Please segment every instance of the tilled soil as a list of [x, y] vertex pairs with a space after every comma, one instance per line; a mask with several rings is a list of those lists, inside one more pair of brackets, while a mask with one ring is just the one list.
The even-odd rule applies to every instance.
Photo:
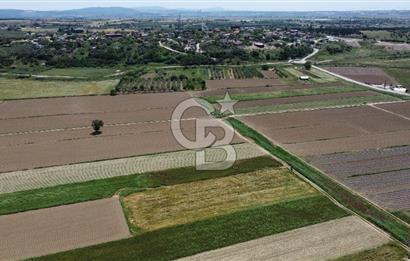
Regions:
[[16, 214], [0, 216], [0, 260], [13, 260], [22, 259], [54, 253], [126, 238], [130, 235], [126, 221], [118, 198], [106, 199], [52, 208], [30, 211]]
[[208, 80], [206, 81], [206, 85], [207, 89], [212, 90], [218, 89], [235, 88], [244, 88], [265, 87], [274, 87], [278, 85], [285, 85], [277, 79], [231, 79], [229, 80]]
[[[6, 172], [11, 171], [76, 163], [141, 155], [154, 153], [174, 151], [186, 149], [177, 142], [171, 131], [170, 122], [164, 123], [148, 123], [132, 125], [104, 127], [102, 134], [95, 136], [91, 135], [89, 128], [73, 130], [33, 133], [27, 134], [6, 136], [0, 137], [0, 151], [5, 152], [0, 154], [0, 172]], [[192, 139], [195, 134], [195, 120], [183, 121], [181, 125], [182, 131], [188, 138]], [[220, 139], [223, 137], [223, 130], [219, 128], [214, 128], [210, 130]], [[240, 138], [236, 137], [232, 143], [242, 142]]]
[[284, 104], [289, 104], [306, 102], [310, 102], [328, 100], [338, 99], [342, 98], [359, 97], [365, 97], [374, 96], [378, 94], [371, 91], [360, 91], [358, 92], [339, 93], [331, 94], [311, 95], [295, 97], [278, 98], [258, 100], [248, 101], [241, 101], [235, 104], [235, 108], [248, 108], [253, 107], [268, 106]]
[[357, 217], [351, 216], [344, 218], [309, 226], [278, 234], [238, 244], [180, 259], [182, 261], [209, 261], [214, 260], [225, 261], [234, 260], [238, 261], [253, 260], [285, 260], [301, 261], [316, 260], [326, 260], [333, 259], [365, 250], [377, 247], [389, 242], [388, 238], [372, 228]]
[[369, 84], [378, 84], [376, 85], [385, 84], [389, 85], [398, 84], [396, 80], [381, 69], [379, 68], [356, 67], [326, 67], [325, 69], [334, 73], [336, 73], [354, 80]]
[[410, 118], [410, 102], [403, 102], [401, 103], [397, 103], [383, 104], [375, 105], [378, 107], [406, 117]]

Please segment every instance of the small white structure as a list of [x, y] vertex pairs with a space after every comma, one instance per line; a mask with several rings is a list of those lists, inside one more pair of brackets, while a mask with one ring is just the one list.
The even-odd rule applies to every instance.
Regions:
[[311, 78], [310, 77], [305, 75], [303, 75], [299, 77], [300, 80], [307, 81]]

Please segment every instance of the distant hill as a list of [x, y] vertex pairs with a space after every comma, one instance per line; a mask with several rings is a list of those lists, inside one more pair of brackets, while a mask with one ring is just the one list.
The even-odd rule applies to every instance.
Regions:
[[88, 8], [58, 11], [38, 11], [28, 10], [6, 9], [0, 9], [0, 19], [36, 19], [59, 18], [83, 18], [87, 19], [96, 18], [147, 18], [170, 17], [175, 17], [182, 15], [185, 17], [201, 17], [230, 18], [234, 17], [249, 18], [336, 18], [353, 18], [357, 17], [372, 18], [410, 18], [410, 11], [333, 11], [299, 12], [281, 12], [259, 11], [233, 11], [220, 8], [215, 8], [200, 10], [178, 9], [170, 9], [159, 7], [144, 7], [134, 8], [112, 7], [93, 7]]

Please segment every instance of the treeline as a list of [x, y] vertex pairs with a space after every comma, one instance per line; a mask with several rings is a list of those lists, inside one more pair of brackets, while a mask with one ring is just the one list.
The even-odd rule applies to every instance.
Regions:
[[301, 58], [306, 56], [313, 52], [313, 48], [311, 46], [304, 44], [297, 44], [295, 45], [287, 46], [283, 47], [281, 51], [279, 53], [278, 58], [281, 60], [286, 60], [290, 59]]

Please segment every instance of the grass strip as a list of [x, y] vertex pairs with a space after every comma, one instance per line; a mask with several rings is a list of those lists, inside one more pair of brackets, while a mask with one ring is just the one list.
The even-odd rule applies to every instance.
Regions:
[[393, 212], [393, 214], [409, 224], [410, 224], [410, 210], [406, 210], [408, 211], [399, 211]]
[[291, 154], [282, 148], [278, 146], [273, 145], [272, 142], [262, 135], [238, 120], [233, 118], [228, 118], [227, 121], [241, 134], [253, 140], [259, 145], [268, 151], [273, 155], [288, 163], [295, 170], [313, 182], [346, 207], [352, 210], [364, 218], [382, 228], [404, 244], [410, 245], [410, 228], [403, 223], [397, 220], [389, 213], [375, 206], [364, 198], [352, 193], [347, 189], [331, 179], [324, 174], [309, 165], [297, 157]]
[[394, 101], [398, 101], [399, 99], [388, 95], [378, 94], [379, 95], [371, 96], [356, 97], [346, 98], [341, 98], [337, 99], [320, 101], [306, 102], [273, 105], [269, 106], [261, 106], [245, 108], [241, 108], [236, 110], [236, 114], [244, 114], [264, 112], [274, 112], [297, 111], [309, 109], [323, 109], [338, 106], [356, 106], [363, 105], [368, 103], [387, 102]]
[[401, 247], [393, 243], [389, 243], [376, 248], [364, 251], [354, 254], [335, 259], [332, 261], [389, 261], [402, 261], [409, 257], [408, 253]]
[[274, 234], [347, 216], [346, 212], [335, 205], [323, 195], [309, 198], [250, 209], [191, 223], [145, 233], [128, 239], [61, 253], [42, 258], [38, 260], [142, 260], [146, 261], [153, 260], [170, 260], [202, 252], [227, 246]]
[[[348, 92], [365, 91], [369, 89], [360, 86], [352, 85], [354, 86], [338, 87], [323, 87], [303, 89], [298, 89], [278, 91], [265, 92], [253, 93], [246, 93], [232, 94], [230, 95], [233, 100], [241, 101], [264, 100], [262, 99], [282, 98], [304, 96], [316, 95], [327, 94], [344, 93]], [[207, 97], [202, 97], [211, 103], [215, 103], [219, 100], [223, 100], [224, 96], [211, 96]]]
[[281, 164], [266, 156], [238, 161], [230, 169], [217, 171], [198, 171], [193, 167], [176, 169], [150, 173], [138, 174], [72, 184], [61, 185], [52, 187], [4, 194], [0, 195], [0, 214], [2, 215], [30, 210], [63, 205], [110, 197], [119, 191], [123, 194], [127, 194], [148, 188], [185, 183], [201, 180], [223, 177], [248, 172], [267, 167], [279, 167]]

